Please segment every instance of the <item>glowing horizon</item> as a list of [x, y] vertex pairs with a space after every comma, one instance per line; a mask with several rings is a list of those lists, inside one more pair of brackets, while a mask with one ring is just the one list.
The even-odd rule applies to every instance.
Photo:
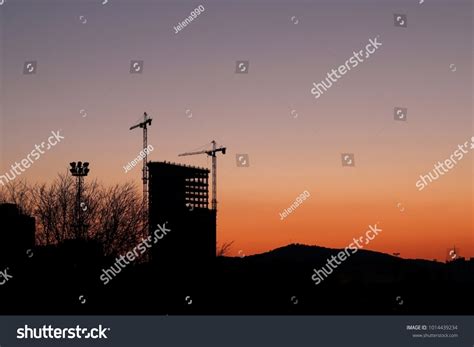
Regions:
[[[128, 129], [146, 112], [154, 119], [147, 140], [155, 149], [149, 155], [150, 161], [168, 161], [210, 168], [210, 160], [205, 155], [179, 158], [178, 153], [199, 149], [215, 140], [229, 150], [217, 158], [218, 192], [217, 236], [219, 243], [234, 241], [231, 255], [261, 253], [293, 242], [342, 249], [376, 222], [384, 231], [366, 248], [389, 254], [400, 253], [401, 257], [445, 260], [451, 246], [459, 247], [459, 256], [474, 257], [473, 160], [472, 149], [448, 172], [419, 192], [415, 183], [472, 136], [472, 2], [456, 0], [448, 4], [434, 0], [427, 7], [414, 4], [396, 5], [389, 1], [363, 1], [357, 5], [344, 0], [286, 3], [281, 1], [249, 3], [205, 1], [205, 10], [188, 26], [177, 33], [173, 29], [197, 4], [141, 1], [131, 4], [116, 0], [113, 5], [99, 6], [95, 3], [53, 5], [9, 2], [0, 9], [0, 135], [0, 176], [10, 170], [11, 165], [22, 160], [54, 131], [60, 130], [64, 139], [32, 164], [20, 177], [32, 182], [51, 182], [59, 172], [66, 172], [70, 161], [90, 161], [89, 178], [110, 184], [133, 181], [140, 192], [141, 164], [125, 173], [123, 167], [139, 154], [142, 144], [141, 131]], [[322, 80], [331, 69], [340, 65], [378, 34], [382, 45], [372, 57], [342, 77], [317, 100], [311, 93], [312, 83]], [[312, 195], [282, 222], [279, 214], [306, 190]], [[393, 25], [393, 13], [408, 14], [408, 28], [398, 28]], [[394, 121], [394, 107], [408, 108], [407, 121]], [[341, 162], [341, 153], [355, 154], [355, 167], [344, 167]], [[24, 62], [37, 61], [37, 72], [31, 76], [23, 74]], [[248, 74], [235, 73], [236, 61], [250, 61]], [[130, 74], [130, 61], [144, 61], [142, 74]], [[237, 167], [236, 154], [249, 154], [249, 167]], [[443, 24], [438, 26], [439, 13], [444, 13]], [[293, 15], [299, 19], [298, 25], [291, 21]], [[84, 25], [78, 17], [88, 18]]]

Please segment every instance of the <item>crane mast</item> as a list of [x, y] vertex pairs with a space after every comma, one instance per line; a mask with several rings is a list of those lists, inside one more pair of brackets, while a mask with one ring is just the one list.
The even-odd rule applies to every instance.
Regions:
[[148, 224], [148, 183], [148, 169], [147, 162], [148, 150], [144, 150], [148, 147], [147, 142], [147, 130], [148, 126], [151, 126], [152, 118], [149, 118], [146, 112], [144, 112], [143, 121], [129, 128], [131, 130], [138, 128], [143, 128], [143, 152], [145, 156], [143, 162], [142, 174], [143, 188], [142, 214], [143, 224], [143, 228], [145, 232]]
[[[211, 202], [212, 210], [216, 211], [217, 209], [217, 181], [216, 183], [217, 177], [217, 168], [216, 147], [216, 143], [213, 139], [212, 144], [213, 145], [212, 154], [212, 200]], [[224, 152], [222, 153], [225, 153], [225, 149]]]

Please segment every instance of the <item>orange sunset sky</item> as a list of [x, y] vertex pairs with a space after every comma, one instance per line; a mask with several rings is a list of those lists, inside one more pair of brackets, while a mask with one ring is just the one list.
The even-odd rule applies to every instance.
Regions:
[[[89, 178], [112, 184], [133, 181], [141, 191], [140, 166], [125, 174], [123, 167], [139, 154], [142, 132], [128, 130], [146, 111], [154, 120], [147, 137], [155, 149], [148, 158], [153, 161], [171, 161], [211, 168], [207, 156], [177, 157], [178, 153], [194, 150], [213, 140], [228, 148], [227, 154], [218, 156], [218, 243], [234, 241], [231, 254], [255, 254], [294, 242], [342, 249], [365, 232], [371, 223], [383, 230], [365, 249], [389, 253], [400, 253], [402, 257], [446, 260], [450, 248], [456, 245], [461, 256], [474, 257], [473, 183], [473, 154], [471, 149], [449, 172], [419, 192], [415, 185], [421, 174], [427, 174], [438, 161], [443, 161], [473, 135], [472, 2], [457, 0], [448, 2], [432, 1], [429, 6], [382, 1], [335, 1], [304, 2], [258, 1], [254, 3], [231, 1], [205, 1], [206, 11], [176, 35], [172, 28], [200, 3], [192, 2], [137, 1], [130, 5], [118, 0], [111, 6], [98, 6], [94, 3], [52, 5], [12, 2], [0, 9], [1, 58], [0, 176], [57, 129], [66, 138], [34, 163], [21, 177], [31, 182], [49, 182], [72, 161], [84, 160], [92, 163]], [[347, 74], [317, 100], [309, 93], [313, 82], [321, 81], [332, 68], [337, 68], [378, 34], [383, 45], [375, 54]], [[312, 195], [282, 222], [280, 215], [305, 189]], [[394, 27], [393, 12], [409, 15], [408, 28]], [[32, 60], [39, 62], [36, 75], [23, 75], [23, 63]], [[236, 60], [250, 60], [249, 74], [235, 74]], [[129, 74], [131, 60], [144, 60], [143, 74]], [[355, 167], [342, 167], [341, 153], [355, 153]], [[407, 121], [394, 121], [394, 107], [407, 107]], [[236, 166], [236, 154], [249, 154], [250, 167]], [[80, 23], [79, 15], [87, 17], [87, 24]], [[292, 23], [291, 16], [299, 17], [299, 24]]]

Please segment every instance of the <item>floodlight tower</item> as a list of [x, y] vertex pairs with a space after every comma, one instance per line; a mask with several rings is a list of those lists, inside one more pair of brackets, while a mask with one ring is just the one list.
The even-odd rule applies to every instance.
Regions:
[[149, 118], [146, 112], [144, 114], [143, 121], [129, 128], [130, 131], [136, 128], [143, 128], [143, 151], [145, 156], [143, 160], [142, 176], [143, 186], [143, 200], [142, 204], [143, 204], [142, 208], [143, 218], [143, 229], [147, 231], [148, 219], [148, 212], [147, 214], [148, 208], [147, 204], [148, 202], [148, 184], [147, 186], [148, 177], [147, 154], [148, 150], [146, 150], [147, 146], [147, 127], [152, 125], [152, 118]]
[[88, 174], [90, 170], [88, 161], [83, 163], [81, 161], [77, 162], [70, 162], [70, 172], [73, 176], [77, 178], [76, 183], [77, 191], [76, 195], [75, 214], [75, 222], [76, 236], [79, 238], [86, 238], [87, 234], [84, 225], [81, 202], [82, 198], [82, 192], [83, 180]]

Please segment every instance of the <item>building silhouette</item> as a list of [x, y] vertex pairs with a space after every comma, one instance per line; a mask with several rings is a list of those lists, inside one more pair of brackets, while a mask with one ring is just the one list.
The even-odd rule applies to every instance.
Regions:
[[0, 204], [0, 222], [2, 226], [0, 234], [0, 263], [4, 263], [17, 260], [18, 259], [25, 256], [26, 251], [33, 248], [35, 244], [35, 219], [22, 213], [16, 204], [8, 203]]
[[172, 230], [155, 243], [152, 253], [152, 262], [175, 268], [180, 265], [203, 265], [212, 262], [216, 255], [216, 211], [209, 208], [209, 169], [164, 162], [149, 162], [149, 226], [152, 237], [158, 225], [166, 224], [166, 228]]

